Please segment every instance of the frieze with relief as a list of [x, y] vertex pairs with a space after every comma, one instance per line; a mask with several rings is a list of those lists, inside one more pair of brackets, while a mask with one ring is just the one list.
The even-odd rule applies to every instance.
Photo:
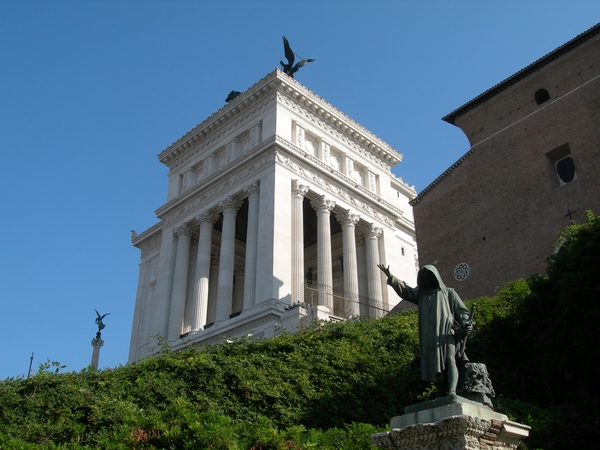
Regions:
[[163, 220], [165, 226], [175, 222], [184, 217], [206, 206], [213, 199], [225, 193], [229, 193], [255, 174], [274, 161], [275, 155], [272, 153], [266, 155], [250, 165], [245, 165], [238, 171], [199, 195], [196, 196], [180, 208], [166, 216]]
[[313, 185], [317, 185], [331, 193], [337, 197], [343, 199], [381, 222], [393, 227], [395, 224], [395, 220], [387, 215], [378, 211], [368, 204], [349, 194], [346, 189], [324, 178], [318, 173], [312, 170], [304, 164], [278, 152], [276, 154], [276, 161], [280, 164], [292, 170], [301, 176], [310, 181]]
[[[267, 106], [275, 100], [276, 96], [272, 95], [263, 100], [264, 101], [245, 113], [245, 114], [232, 123], [227, 127], [222, 129], [219, 133], [212, 136], [209, 140], [205, 140], [202, 144], [197, 146], [194, 150], [190, 151], [184, 158], [180, 159], [177, 163], [170, 167], [170, 172], [174, 171], [180, 166], [204, 151], [208, 147], [240, 125], [245, 121], [252, 117], [259, 111]], [[250, 143], [250, 139], [248, 139], [248, 146]]]
[[372, 152], [368, 151], [353, 140], [314, 114], [308, 111], [307, 109], [283, 94], [277, 92], [277, 100], [285, 105], [301, 116], [327, 133], [333, 136], [347, 146], [356, 151], [361, 155], [387, 171], [391, 171], [391, 165], [383, 160], [375, 156]]
[[162, 235], [146, 244], [141, 247], [141, 257], [143, 258], [148, 254], [160, 247], [162, 242]]

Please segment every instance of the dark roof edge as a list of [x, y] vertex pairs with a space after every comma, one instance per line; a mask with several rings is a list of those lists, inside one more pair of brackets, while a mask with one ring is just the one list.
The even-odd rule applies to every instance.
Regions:
[[413, 200], [409, 201], [409, 204], [414, 207], [423, 197], [428, 192], [443, 179], [453, 171], [457, 167], [469, 156], [472, 154], [473, 150], [472, 148], [460, 158], [440, 175], [431, 183], [416, 196]]
[[600, 33], [600, 22], [586, 31], [549, 53], [524, 68], [481, 94], [441, 119], [454, 125], [455, 119], [472, 109], [483, 103], [500, 92], [504, 90], [563, 55]]

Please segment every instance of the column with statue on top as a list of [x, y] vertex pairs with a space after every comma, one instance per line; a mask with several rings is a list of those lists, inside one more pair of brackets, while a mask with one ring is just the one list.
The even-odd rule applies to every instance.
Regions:
[[91, 344], [93, 348], [92, 358], [91, 363], [91, 367], [93, 371], [97, 371], [98, 368], [100, 349], [103, 346], [104, 342], [101, 338], [101, 330], [105, 328], [105, 324], [103, 322], [104, 317], [105, 317], [111, 313], [109, 313], [102, 315], [96, 310], [97, 317], [95, 321], [98, 327], [98, 330], [94, 339], [92, 339]]

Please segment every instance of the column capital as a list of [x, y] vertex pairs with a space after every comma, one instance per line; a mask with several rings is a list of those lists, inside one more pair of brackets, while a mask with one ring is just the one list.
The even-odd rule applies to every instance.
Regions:
[[197, 216], [196, 215], [196, 220], [202, 225], [203, 223], [207, 223], [211, 225], [212, 227], [218, 218], [218, 215], [210, 211], [205, 211]]
[[340, 224], [341, 226], [351, 225], [355, 226], [359, 221], [360, 219], [360, 215], [352, 213], [352, 211], [348, 209], [339, 214], [336, 215], [336, 218]]
[[305, 196], [309, 189], [309, 187], [307, 186], [302, 185], [298, 182], [299, 181], [295, 179], [293, 180], [292, 181], [292, 192], [294, 196], [303, 197]]
[[231, 210], [235, 212], [241, 207], [242, 203], [242, 201], [236, 197], [232, 195], [230, 195], [224, 200], [219, 203], [219, 205], [223, 210], [224, 211]]
[[244, 188], [244, 192], [248, 194], [248, 197], [254, 197], [259, 195], [260, 187], [259, 181], [257, 180], [256, 180]]
[[383, 231], [381, 228], [374, 227], [376, 226], [372, 223], [364, 227], [362, 231], [365, 238], [373, 238], [378, 239], [381, 235]]
[[324, 211], [331, 212], [335, 206], [336, 205], [335, 201], [331, 200], [325, 198], [325, 196], [319, 196], [319, 197], [311, 201], [311, 206], [315, 209], [317, 213]]
[[179, 237], [183, 237], [181, 236], [187, 237], [191, 239], [194, 232], [194, 231], [193, 227], [189, 224], [184, 224], [174, 229], [174, 234]]

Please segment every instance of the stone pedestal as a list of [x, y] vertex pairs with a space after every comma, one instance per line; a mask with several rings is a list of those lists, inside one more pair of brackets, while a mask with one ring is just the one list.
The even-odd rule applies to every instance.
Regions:
[[438, 450], [497, 450], [516, 449], [520, 441], [528, 436], [530, 427], [509, 420], [505, 415], [497, 413], [479, 403], [455, 396], [449, 396], [440, 399], [406, 407], [404, 415], [391, 418], [390, 431], [371, 435], [372, 443], [379, 448], [399, 450], [423, 450], [427, 449]]
[[92, 358], [91, 363], [91, 367], [93, 371], [97, 371], [98, 370], [99, 360], [100, 348], [103, 346], [104, 342], [101, 338], [99, 333], [98, 331], [96, 338], [92, 339], [91, 344], [93, 348]]

